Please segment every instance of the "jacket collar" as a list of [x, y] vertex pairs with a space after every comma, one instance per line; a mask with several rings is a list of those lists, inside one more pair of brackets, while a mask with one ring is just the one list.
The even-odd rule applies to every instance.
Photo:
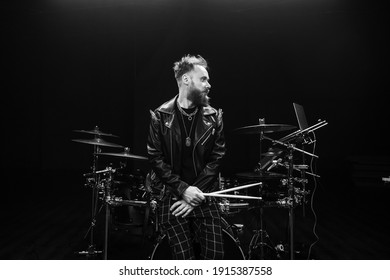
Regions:
[[[157, 110], [163, 113], [172, 114], [174, 114], [176, 101], [177, 101], [178, 95], [175, 96], [175, 97], [161, 105]], [[202, 109], [201, 111], [204, 116], [209, 115], [216, 114], [216, 110], [210, 106], [206, 106], [208, 107], [202, 107]]]

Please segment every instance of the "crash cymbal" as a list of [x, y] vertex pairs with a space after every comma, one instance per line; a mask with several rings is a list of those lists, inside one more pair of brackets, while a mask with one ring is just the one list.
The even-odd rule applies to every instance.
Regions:
[[74, 132], [78, 132], [90, 134], [102, 136], [117, 137], [118, 137], [118, 136], [111, 134], [107, 133], [103, 133], [102, 130], [101, 132], [98, 126], [95, 126], [93, 130], [73, 130]]
[[283, 124], [257, 124], [259, 125], [254, 125], [242, 127], [236, 129], [233, 131], [238, 133], [245, 134], [260, 134], [260, 132], [266, 133], [270, 133], [282, 131], [291, 130], [297, 127], [295, 127], [295, 126]]
[[118, 157], [123, 158], [129, 159], [142, 160], [147, 160], [148, 158], [146, 157], [137, 155], [130, 153], [130, 150], [126, 147], [123, 152], [119, 153], [93, 153], [96, 155], [102, 155]]
[[108, 142], [100, 138], [95, 138], [93, 139], [73, 139], [72, 141], [81, 143], [93, 145], [99, 146], [103, 146], [114, 147], [121, 148], [124, 146]]
[[236, 176], [240, 178], [247, 179], [265, 180], [270, 179], [279, 179], [286, 178], [287, 176], [283, 174], [276, 173], [270, 172], [262, 172], [256, 171], [258, 172], [247, 172], [237, 173]]

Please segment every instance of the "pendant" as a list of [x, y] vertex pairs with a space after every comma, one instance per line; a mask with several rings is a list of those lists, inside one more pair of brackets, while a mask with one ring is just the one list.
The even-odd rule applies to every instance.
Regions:
[[188, 120], [191, 121], [192, 120], [192, 116], [188, 116]]
[[185, 141], [185, 145], [188, 147], [192, 146], [191, 145], [191, 138], [189, 137], [187, 137]]

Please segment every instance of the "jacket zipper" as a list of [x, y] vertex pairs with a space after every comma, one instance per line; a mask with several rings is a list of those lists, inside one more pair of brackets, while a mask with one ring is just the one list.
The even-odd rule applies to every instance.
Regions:
[[193, 165], [196, 177], [198, 176], [198, 174], [196, 170], [195, 161], [195, 150], [196, 146], [204, 136], [205, 135], [206, 135], [208, 131], [212, 128], [214, 127], [211, 125], [199, 139], [195, 144], [193, 148]]
[[170, 129], [170, 143], [171, 149], [170, 147], [171, 153], [171, 159], [172, 171], [174, 167], [173, 152], [173, 144], [172, 133], [172, 129]]
[[209, 139], [211, 135], [214, 135], [215, 131], [214, 127], [213, 130], [211, 133], [212, 134], [210, 134], [205, 138], [206, 139], [202, 141], [201, 145], [203, 146], [208, 139]]

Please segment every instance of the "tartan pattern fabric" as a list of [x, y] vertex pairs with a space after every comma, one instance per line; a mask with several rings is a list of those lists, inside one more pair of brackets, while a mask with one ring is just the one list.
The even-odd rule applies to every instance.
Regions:
[[200, 259], [223, 259], [223, 242], [221, 218], [217, 206], [215, 202], [206, 202], [196, 208], [185, 218], [173, 216], [169, 210], [171, 204], [175, 202], [171, 197], [162, 202], [164, 202], [159, 209], [158, 213], [161, 229], [167, 234], [173, 259], [182, 259], [187, 260], [196, 258], [194, 251], [194, 241], [199, 243], [201, 249], [200, 254]]
[[171, 219], [168, 223], [163, 225], [168, 238], [172, 256], [173, 259], [188, 260], [196, 259], [194, 248], [195, 241], [200, 244], [200, 259], [208, 260], [222, 260], [224, 255], [223, 246], [223, 240], [221, 224], [221, 220], [212, 217], [190, 218], [182, 218], [180, 217], [176, 219]]
[[[219, 210], [217, 205], [214, 199], [207, 199], [202, 204], [194, 209], [187, 217], [210, 217], [219, 218], [220, 216]], [[159, 202], [159, 220], [161, 224], [167, 223], [171, 219], [177, 218], [170, 212], [170, 207], [178, 200], [174, 197], [170, 195]]]

